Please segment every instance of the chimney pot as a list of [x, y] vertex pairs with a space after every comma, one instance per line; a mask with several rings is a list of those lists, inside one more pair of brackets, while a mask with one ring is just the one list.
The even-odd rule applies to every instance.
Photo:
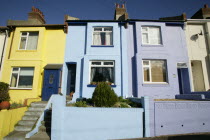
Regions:
[[122, 8], [125, 8], [125, 6], [126, 5], [122, 4]]
[[204, 8], [208, 8], [208, 5], [206, 4], [205, 3]]
[[120, 6], [117, 2], [116, 7], [116, 8], [120, 8]]

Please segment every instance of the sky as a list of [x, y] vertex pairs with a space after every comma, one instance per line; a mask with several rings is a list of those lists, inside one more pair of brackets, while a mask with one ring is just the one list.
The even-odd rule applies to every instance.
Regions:
[[[16, 20], [27, 20], [28, 16], [27, 14], [31, 11], [31, 7], [34, 6], [39, 9], [44, 13], [46, 22], [48, 24], [64, 24], [64, 15], [69, 15], [78, 18], [82, 20], [113, 20], [114, 17], [115, 3], [119, 3], [123, 1], [121, 0], [0, 0], [0, 26], [6, 26], [7, 19]], [[130, 19], [158, 19], [161, 17], [177, 16], [180, 15], [184, 12], [186, 13], [188, 18], [189, 18], [197, 11], [205, 5], [203, 4], [208, 4], [210, 8], [210, 0], [122, 0], [125, 1], [128, 14]]]

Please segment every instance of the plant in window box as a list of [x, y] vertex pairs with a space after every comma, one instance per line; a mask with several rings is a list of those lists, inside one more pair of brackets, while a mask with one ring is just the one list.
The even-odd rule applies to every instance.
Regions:
[[9, 92], [8, 94], [9, 84], [2, 82], [0, 82], [0, 109], [9, 109], [10, 105], [9, 101], [10, 99]]

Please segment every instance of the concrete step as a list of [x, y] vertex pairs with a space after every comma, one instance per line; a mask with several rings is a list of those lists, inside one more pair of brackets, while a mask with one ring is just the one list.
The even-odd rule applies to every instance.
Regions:
[[41, 101], [39, 102], [35, 102], [31, 103], [31, 107], [39, 107], [44, 108], [47, 104], [47, 102], [45, 101]]
[[30, 107], [29, 106], [28, 111], [42, 111], [40, 112], [44, 111], [44, 108], [36, 107]]
[[39, 117], [42, 113], [42, 111], [27, 111], [26, 110], [25, 115], [39, 115]]
[[25, 140], [25, 135], [29, 132], [23, 131], [14, 131], [10, 133], [9, 132], [9, 136], [8, 134], [7, 136], [2, 139], [4, 140]]
[[36, 120], [40, 117], [38, 116], [26, 115], [25, 114], [22, 118], [22, 120]]
[[33, 124], [32, 126], [28, 126], [18, 125], [16, 126], [15, 127], [15, 131], [31, 131], [32, 127], [33, 129]]
[[50, 137], [48, 133], [44, 132], [39, 132], [30, 138], [26, 139], [27, 140], [50, 140]]
[[35, 125], [36, 121], [37, 120], [20, 120], [18, 123], [18, 125]]

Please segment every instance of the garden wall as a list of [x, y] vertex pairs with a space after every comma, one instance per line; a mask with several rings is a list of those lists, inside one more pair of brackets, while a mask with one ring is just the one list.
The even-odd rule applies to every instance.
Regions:
[[65, 107], [65, 98], [59, 95], [53, 103], [52, 118], [52, 128], [51, 139], [54, 140], [59, 140], [57, 139], [63, 140], [67, 139], [80, 140], [88, 139], [95, 140], [119, 139], [132, 138], [138, 138], [143, 137], [143, 109], [141, 108], [91, 108]]
[[210, 102], [208, 101], [154, 101], [150, 100], [150, 124], [151, 136], [169, 135], [174, 134], [194, 133], [205, 132], [210, 132], [210, 118], [209, 120], [210, 114]]
[[24, 114], [24, 113], [27, 109], [27, 107], [20, 107], [22, 108], [7, 110], [1, 110], [0, 113], [0, 140], [2, 140], [4, 136], [5, 136], [9, 133], [13, 131], [14, 129], [15, 124], [20, 120], [21, 120], [21, 119]]

